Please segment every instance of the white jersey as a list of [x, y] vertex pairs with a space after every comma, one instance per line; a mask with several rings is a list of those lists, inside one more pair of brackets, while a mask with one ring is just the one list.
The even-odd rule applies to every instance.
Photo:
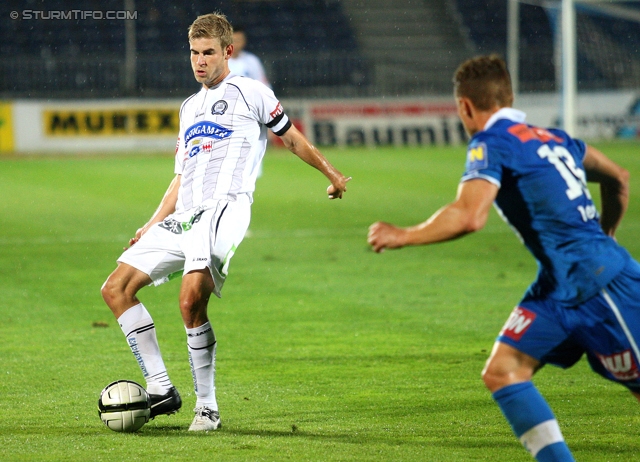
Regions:
[[272, 90], [256, 80], [230, 75], [214, 88], [204, 88], [183, 102], [180, 111], [180, 125], [175, 160], [175, 173], [182, 175], [176, 208], [177, 212], [197, 207], [210, 200], [236, 200], [237, 194], [247, 194], [251, 199], [261, 162], [267, 146], [267, 126], [277, 135], [283, 135], [292, 125]]

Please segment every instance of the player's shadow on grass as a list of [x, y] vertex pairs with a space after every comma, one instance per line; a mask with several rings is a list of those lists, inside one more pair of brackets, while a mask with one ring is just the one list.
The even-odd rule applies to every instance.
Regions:
[[183, 438], [187, 437], [198, 438], [202, 437], [211, 438], [245, 437], [282, 438], [290, 438], [316, 440], [344, 443], [362, 444], [381, 443], [393, 441], [394, 444], [413, 445], [422, 447], [424, 443], [420, 441], [390, 436], [388, 438], [382, 437], [373, 437], [369, 434], [355, 437], [353, 433], [317, 433], [301, 430], [294, 426], [290, 429], [284, 430], [260, 430], [236, 428], [224, 428], [211, 432], [189, 432], [184, 426], [172, 425], [171, 426], [153, 427], [147, 427], [137, 435], [141, 437]]
[[[481, 437], [470, 435], [461, 435], [444, 438], [440, 435], [429, 434], [415, 437], [415, 438], [391, 434], [374, 436], [369, 431], [357, 436], [352, 433], [320, 433], [301, 430], [293, 424], [290, 430], [261, 430], [241, 428], [225, 428], [212, 432], [190, 432], [183, 426], [171, 425], [159, 427], [147, 427], [137, 434], [141, 437], [183, 438], [187, 437], [198, 438], [202, 437], [211, 438], [219, 437], [229, 442], [228, 437], [257, 437], [282, 439], [287, 438], [318, 440], [328, 442], [354, 444], [385, 444], [409, 446], [420, 448], [424, 448], [426, 443], [434, 447], [449, 448], [464, 448], [482, 450], [486, 448], [504, 447], [505, 449], [516, 447], [515, 442], [502, 440], [502, 435]], [[245, 445], [240, 440], [232, 444]], [[247, 443], [250, 447], [253, 443]]]
[[280, 431], [266, 430], [262, 431], [254, 430], [231, 429], [226, 433], [235, 436], [250, 436], [284, 438], [306, 438], [310, 440], [321, 440], [327, 442], [353, 444], [368, 446], [375, 445], [408, 446], [422, 450], [427, 446], [433, 448], [437, 447], [457, 449], [464, 448], [483, 451], [487, 448], [505, 447], [505, 449], [514, 448], [518, 451], [522, 450], [516, 441], [504, 441], [494, 436], [481, 437], [465, 436], [453, 436], [449, 438], [444, 438], [437, 436], [418, 436], [412, 437], [389, 434], [384, 436], [375, 436], [368, 433], [356, 436], [352, 433], [317, 433], [301, 431]]
[[137, 434], [142, 437], [170, 437], [174, 436], [178, 437], [191, 436], [197, 437], [204, 434], [223, 434], [229, 436], [251, 436], [274, 437], [296, 437], [315, 438], [338, 439], [354, 439], [352, 434], [337, 434], [315, 433], [301, 430], [294, 426], [287, 430], [261, 430], [234, 428], [224, 428], [211, 432], [189, 432], [184, 425], [164, 425], [162, 426], [153, 427], [147, 426]]
[[329, 437], [332, 438], [352, 437], [352, 435], [331, 435], [302, 431], [293, 426], [288, 430], [256, 430], [250, 429], [228, 428], [223, 427], [222, 429], [211, 432], [189, 432], [184, 425], [165, 425], [156, 427], [146, 427], [137, 434], [142, 437], [151, 437], [192, 436], [197, 437], [204, 434], [215, 434], [220, 433], [225, 435], [238, 436], [252, 436], [275, 437], [300, 437], [323, 438]]

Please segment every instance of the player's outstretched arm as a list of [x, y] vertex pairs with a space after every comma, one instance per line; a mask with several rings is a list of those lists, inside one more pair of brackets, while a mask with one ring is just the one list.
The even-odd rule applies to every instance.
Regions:
[[151, 226], [161, 221], [175, 211], [181, 179], [181, 175], [176, 175], [173, 179], [163, 197], [158, 207], [148, 222], [142, 227], [137, 230], [135, 237], [130, 239], [129, 246], [134, 245], [144, 233], [146, 233]]
[[455, 201], [443, 207], [424, 222], [408, 228], [403, 228], [383, 222], [376, 222], [369, 227], [368, 242], [378, 254], [386, 249], [393, 249], [411, 245], [422, 245], [451, 240], [479, 230], [484, 227], [492, 204], [498, 192], [498, 187], [492, 183], [482, 179], [475, 179], [464, 182], [459, 185], [457, 197]]
[[281, 138], [286, 148], [296, 155], [305, 162], [314, 167], [323, 173], [332, 184], [327, 188], [327, 192], [329, 199], [342, 198], [343, 194], [347, 190], [346, 183], [351, 180], [351, 177], [346, 177], [331, 164], [320, 152], [316, 147], [312, 145], [309, 141], [293, 124]]
[[608, 158], [599, 150], [591, 146], [587, 146], [587, 150], [583, 162], [588, 181], [596, 182], [600, 184], [601, 196], [601, 206], [600, 223], [605, 233], [614, 238], [615, 232], [623, 217], [628, 205], [629, 195], [629, 172]]

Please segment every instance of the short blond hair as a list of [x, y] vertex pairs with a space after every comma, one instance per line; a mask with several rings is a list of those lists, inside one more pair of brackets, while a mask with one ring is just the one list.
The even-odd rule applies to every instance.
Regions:
[[469, 98], [477, 109], [486, 111], [498, 107], [510, 107], [513, 103], [513, 91], [510, 77], [505, 61], [496, 54], [480, 56], [467, 60], [460, 65], [455, 73], [453, 81], [455, 96]]
[[207, 38], [214, 39], [218, 38], [223, 49], [233, 43], [233, 29], [231, 25], [224, 14], [218, 13], [209, 14], [198, 16], [188, 29], [188, 37], [189, 41], [200, 38]]

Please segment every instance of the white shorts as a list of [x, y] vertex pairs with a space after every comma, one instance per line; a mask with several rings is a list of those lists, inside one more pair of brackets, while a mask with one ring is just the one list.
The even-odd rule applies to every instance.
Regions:
[[250, 218], [251, 199], [246, 194], [239, 194], [236, 201], [221, 200], [211, 201], [189, 211], [171, 214], [162, 222], [155, 224], [142, 236], [140, 240], [121, 255], [118, 262], [127, 264], [149, 275], [155, 285], [159, 285], [182, 273], [183, 275], [195, 270], [209, 268], [215, 284], [214, 293], [219, 297], [228, 272], [229, 262], [248, 229]]

